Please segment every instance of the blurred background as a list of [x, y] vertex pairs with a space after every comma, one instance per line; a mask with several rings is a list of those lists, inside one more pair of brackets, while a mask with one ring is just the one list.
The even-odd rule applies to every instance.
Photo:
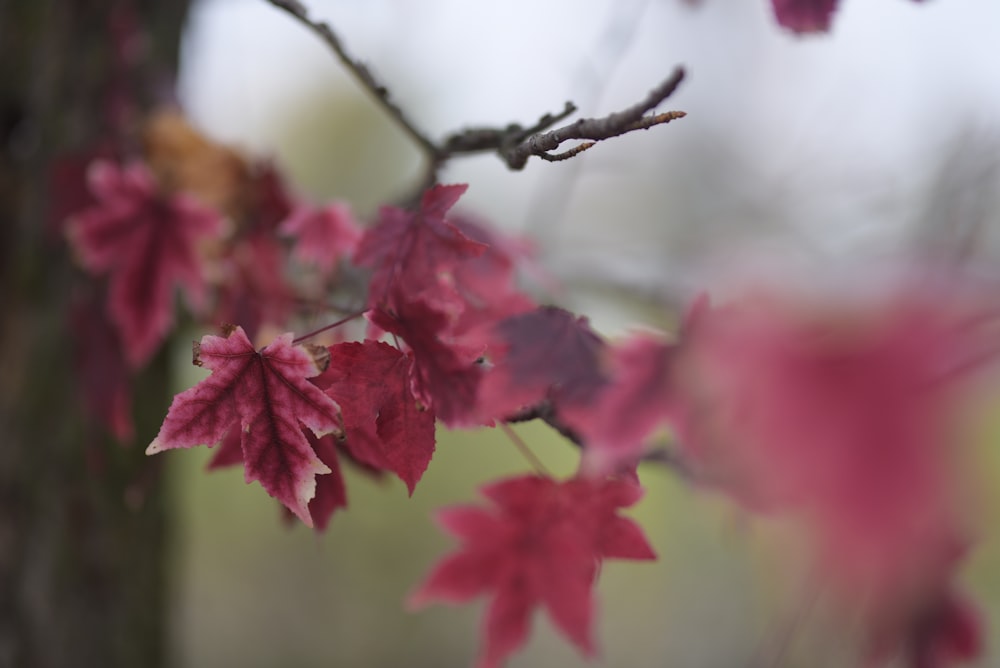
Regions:
[[[689, 76], [663, 108], [687, 111], [684, 120], [601, 143], [574, 160], [553, 164], [534, 160], [516, 174], [490, 155], [453, 160], [442, 180], [471, 184], [460, 205], [506, 230], [535, 239], [539, 263], [561, 287], [547, 295], [612, 336], [639, 325], [672, 328], [679, 306], [748, 249], [775, 252], [804, 264], [877, 263], [918, 254], [949, 254], [996, 266], [1000, 250], [1000, 5], [992, 0], [842, 0], [831, 34], [799, 37], [778, 29], [767, 0], [509, 0], [500, 4], [451, 0], [312, 0], [305, 3], [315, 17], [330, 22], [353, 55], [366, 62], [425, 133], [436, 138], [465, 126], [529, 124], [572, 99], [584, 116], [598, 116], [632, 105], [680, 64]], [[68, 453], [80, 452], [76, 422], [51, 419], [64, 400], [35, 384], [36, 369], [68, 367], [61, 321], [36, 307], [44, 297], [19, 297], [42, 284], [49, 299], [65, 299], [50, 267], [22, 249], [20, 227], [0, 225], [0, 285], [6, 306], [0, 320], [0, 518], [0, 668], [18, 649], [20, 598], [37, 621], [71, 608], [45, 588], [92, 555], [121, 557], [83, 574], [92, 595], [72, 600], [77, 623], [115, 597], [111, 573], [142, 570], [150, 553], [166, 561], [169, 637], [153, 653], [178, 666], [201, 668], [470, 666], [476, 653], [481, 605], [406, 612], [404, 599], [453, 543], [433, 526], [433, 511], [447, 504], [479, 502], [476, 489], [485, 482], [531, 469], [502, 431], [439, 432], [437, 455], [411, 499], [397, 480], [376, 481], [347, 469], [349, 510], [337, 514], [323, 536], [283, 523], [278, 505], [236, 469], [207, 474], [208, 448], [169, 453], [138, 464], [167, 467], [167, 500], [152, 520], [135, 510], [122, 534], [91, 534], [85, 527], [136, 492], [121, 449], [110, 449], [103, 476], [81, 480], [82, 463], [51, 466], [57, 438]], [[731, 505], [652, 465], [640, 471], [647, 497], [633, 510], [661, 558], [655, 563], [607, 563], [601, 573], [597, 633], [603, 656], [587, 665], [634, 667], [857, 666], [850, 637], [833, 634], [821, 602], [809, 605], [793, 530], [778, 523], [750, 522]], [[363, 93], [314, 34], [263, 0], [194, 0], [183, 18], [183, 2], [166, 1], [161, 23], [183, 19], [178, 95], [193, 124], [212, 139], [278, 162], [296, 191], [314, 200], [347, 199], [362, 217], [409, 192], [422, 177], [419, 152]], [[970, 430], [985, 485], [977, 525], [984, 537], [967, 562], [962, 579], [984, 612], [989, 648], [980, 666], [998, 664], [1000, 633], [1000, 543], [989, 531], [1000, 519], [1000, 423], [986, 410]], [[66, 34], [86, 42], [88, 26], [74, 19], [114, 3], [0, 0], [0, 56], [11, 46], [36, 7], [54, 27], [28, 49], [42, 64]], [[13, 214], [3, 199], [15, 178], [40, 180], [45, 131], [23, 122], [20, 108], [2, 106], [4, 152], [0, 157], [0, 216], [28, 221], [42, 205], [28, 197]], [[171, 396], [202, 377], [190, 365], [191, 331], [183, 332], [136, 392], [161, 395], [162, 407], [138, 419], [138, 448], [151, 437]], [[21, 83], [37, 109], [58, 107], [59, 73], [0, 57], [0, 98]], [[538, 614], [531, 641], [509, 666], [577, 666], [586, 663]], [[569, 476], [579, 460], [574, 448], [541, 424], [517, 429], [550, 470]], [[72, 656], [83, 626], [65, 636], [37, 623], [39, 653], [64, 645], [65, 662], [9, 665], [116, 665]], [[68, 534], [72, 560], [41, 559]], [[39, 416], [19, 431], [18, 417], [29, 403]], [[67, 96], [87, 89], [67, 78]]]
[[[602, 143], [577, 159], [554, 165], [535, 160], [516, 174], [491, 155], [453, 160], [442, 180], [471, 184], [462, 205], [504, 228], [536, 239], [541, 264], [564, 286], [559, 303], [589, 316], [608, 335], [638, 324], [669, 326], [674, 306], [697, 290], [705, 276], [748, 248], [779, 250], [808, 262], [879, 262], [916, 252], [972, 254], [992, 263], [997, 249], [1000, 129], [1000, 6], [988, 0], [913, 3], [900, 0], [844, 0], [830, 35], [797, 37], [778, 29], [765, 0], [512, 1], [503, 3], [313, 0], [309, 10], [335, 27], [355, 56], [368, 63], [424, 131], [434, 138], [468, 125], [526, 124], [572, 100], [584, 115], [601, 115], [632, 104], [682, 63], [689, 78], [662, 108], [688, 111], [684, 120]], [[411, 500], [397, 481], [376, 482], [348, 473], [350, 507], [322, 537], [280, 524], [276, 505], [237, 472], [204, 475], [208, 451], [170, 454], [181, 517], [173, 617], [174, 650], [181, 666], [465, 666], [475, 654], [480, 607], [405, 613], [401, 602], [450, 542], [432, 527], [431, 513], [444, 504], [473, 502], [480, 483], [529, 468], [501, 432], [440, 432], [437, 456]], [[607, 564], [600, 580], [602, 666], [844, 666], [856, 661], [843, 637], [832, 637], [815, 609], [802, 620], [801, 564], [789, 557], [787, 527], [750, 524], [726, 503], [686, 486], [665, 470], [642, 470], [647, 496], [635, 512], [662, 558], [656, 564]], [[246, 0], [203, 0], [193, 6], [185, 33], [180, 85], [182, 102], [195, 124], [213, 138], [276, 158], [300, 192], [316, 199], [345, 198], [363, 214], [411, 189], [421, 175], [417, 151], [360, 90], [312, 33], [265, 3]], [[1000, 612], [999, 545], [991, 540], [974, 553], [966, 570], [969, 587], [990, 613]], [[510, 666], [580, 665], [580, 660], [539, 614], [532, 641]], [[573, 449], [544, 426], [519, 430], [547, 464], [567, 475], [577, 463]], [[981, 523], [991, 525], [997, 505], [991, 496]], [[989, 636], [1000, 639], [1000, 618], [990, 615]], [[992, 429], [985, 419], [977, 433], [985, 444]]]

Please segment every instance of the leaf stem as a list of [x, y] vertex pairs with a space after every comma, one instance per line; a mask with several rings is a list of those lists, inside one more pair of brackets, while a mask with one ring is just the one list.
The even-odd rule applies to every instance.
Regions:
[[318, 335], [326, 331], [333, 329], [342, 325], [363, 315], [367, 311], [358, 311], [332, 323], [298, 337], [292, 341], [292, 345], [296, 345], [308, 339]]
[[537, 472], [541, 475], [552, 478], [553, 475], [517, 433], [505, 422], [499, 422], [500, 427]]

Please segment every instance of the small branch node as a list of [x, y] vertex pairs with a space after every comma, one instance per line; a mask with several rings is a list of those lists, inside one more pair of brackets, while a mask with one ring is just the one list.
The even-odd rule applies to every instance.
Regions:
[[550, 162], [555, 162], [569, 159], [587, 150], [596, 145], [596, 142], [586, 142], [561, 153], [556, 154], [546, 153], [537, 153], [538, 156], [544, 160]]

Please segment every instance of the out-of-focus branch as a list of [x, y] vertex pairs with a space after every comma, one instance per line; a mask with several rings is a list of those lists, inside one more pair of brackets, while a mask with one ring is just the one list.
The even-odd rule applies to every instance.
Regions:
[[[576, 107], [569, 101], [561, 112], [544, 114], [534, 125], [526, 127], [513, 123], [503, 127], [477, 127], [464, 129], [448, 135], [439, 143], [432, 140], [414, 124], [401, 108], [393, 102], [387, 88], [376, 79], [366, 65], [348, 54], [341, 40], [327, 23], [311, 19], [307, 10], [298, 0], [266, 0], [271, 4], [285, 11], [308, 27], [330, 46], [340, 61], [370, 95], [421, 149], [428, 158], [427, 175], [421, 189], [434, 183], [441, 168], [452, 157], [473, 153], [494, 152], [512, 170], [521, 170], [532, 155], [551, 162], [567, 160], [591, 148], [596, 142], [667, 123], [685, 116], [683, 111], [672, 111], [656, 114], [650, 113], [673, 93], [684, 78], [684, 70], [679, 67], [640, 102], [621, 111], [597, 118], [585, 118], [555, 129], [549, 129], [576, 111]], [[583, 142], [560, 152], [553, 153], [570, 140]]]
[[[614, 72], [620, 65], [633, 40], [645, 14], [653, 0], [622, 0], [609, 6], [601, 33], [587, 51], [588, 56], [582, 59], [570, 81], [570, 88], [578, 104], [585, 108], [593, 108], [602, 98], [604, 91]], [[549, 178], [534, 189], [524, 220], [523, 228], [530, 232], [542, 250], [556, 240], [554, 236], [582, 172], [584, 161], [573, 161], [563, 169], [548, 172]]]

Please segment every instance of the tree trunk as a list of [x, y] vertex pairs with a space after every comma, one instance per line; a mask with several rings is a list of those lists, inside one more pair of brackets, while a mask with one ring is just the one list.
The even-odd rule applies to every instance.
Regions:
[[0, 667], [62, 667], [160, 666], [166, 664], [165, 630], [168, 559], [170, 555], [169, 512], [159, 459], [143, 456], [168, 403], [170, 385], [165, 355], [153, 361], [134, 386], [136, 444], [121, 446], [83, 417], [72, 355], [75, 334], [68, 321], [68, 301], [80, 278], [51, 215], [50, 205], [60, 194], [49, 189], [51, 161], [59, 154], [89, 147], [107, 127], [108, 85], [115, 62], [112, 17], [135, 15], [138, 32], [148, 36], [145, 64], [173, 73], [187, 0], [0, 0]]

